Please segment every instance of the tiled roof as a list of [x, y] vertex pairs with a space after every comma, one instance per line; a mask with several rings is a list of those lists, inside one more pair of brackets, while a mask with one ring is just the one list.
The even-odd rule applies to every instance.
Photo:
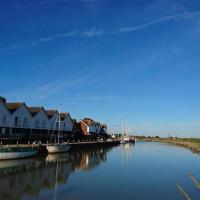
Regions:
[[68, 114], [67, 112], [63, 112], [65, 113], [60, 113], [60, 118], [62, 122]]
[[13, 103], [7, 103], [5, 104], [10, 112], [12, 113], [16, 111], [19, 107], [20, 107], [25, 103], [20, 102], [17, 102]]
[[94, 121], [90, 119], [86, 118], [82, 120], [83, 122], [89, 126], [93, 125]]
[[29, 111], [31, 112], [32, 116], [34, 116], [38, 113], [44, 108], [42, 107], [28, 107]]
[[49, 118], [53, 117], [53, 115], [58, 111], [56, 110], [46, 110], [47, 115]]

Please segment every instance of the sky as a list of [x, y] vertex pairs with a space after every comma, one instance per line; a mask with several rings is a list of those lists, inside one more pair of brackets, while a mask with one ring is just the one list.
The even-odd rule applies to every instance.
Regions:
[[122, 122], [128, 121], [129, 133], [140, 135], [150, 135], [192, 137], [200, 137], [200, 15], [200, 0], [194, 0], [53, 0], [0, 0], [0, 95], [6, 97], [9, 102], [16, 101], [22, 101], [31, 106], [43, 106], [47, 109], [57, 109], [62, 103], [62, 110], [70, 112], [72, 118], [81, 119], [85, 117], [89, 117], [101, 122], [105, 122], [108, 126], [110, 133], [118, 133], [122, 131]]

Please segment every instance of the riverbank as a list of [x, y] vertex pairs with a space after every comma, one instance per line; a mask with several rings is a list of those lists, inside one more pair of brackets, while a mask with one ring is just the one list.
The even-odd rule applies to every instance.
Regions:
[[[102, 147], [109, 147], [116, 146], [120, 144], [120, 140], [114, 140], [110, 141], [87, 141], [73, 142], [67, 143], [71, 145], [70, 151], [74, 151], [79, 150], [85, 148]], [[54, 143], [50, 143], [46, 144], [39, 144], [41, 145], [35, 144], [21, 144], [15, 145], [17, 144], [7, 145], [2, 145], [3, 148], [16, 147], [27, 147], [25, 148], [31, 147], [38, 148], [38, 155], [44, 155], [48, 154], [46, 147], [47, 145], [51, 145]]]
[[190, 149], [192, 152], [200, 154], [200, 139], [194, 138], [159, 138], [155, 137], [157, 138], [150, 137], [152, 138], [148, 138], [144, 137], [146, 138], [138, 138], [139, 141], [143, 141], [156, 142], [160, 142], [173, 145], [184, 147]]

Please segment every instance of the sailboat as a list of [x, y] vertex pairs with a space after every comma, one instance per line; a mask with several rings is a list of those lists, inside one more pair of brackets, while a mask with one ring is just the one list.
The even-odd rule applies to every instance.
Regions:
[[70, 145], [66, 143], [60, 142], [60, 135], [61, 131], [60, 129], [61, 125], [61, 121], [60, 112], [58, 112], [58, 117], [57, 115], [58, 121], [56, 119], [56, 125], [58, 122], [58, 130], [57, 143], [48, 145], [46, 146], [48, 153], [52, 154], [53, 153], [61, 153], [68, 152], [70, 149]]
[[121, 139], [120, 143], [122, 144], [131, 143], [135, 143], [135, 138], [132, 136], [128, 136], [128, 134], [127, 121], [126, 122], [126, 126], [124, 130], [124, 125], [122, 121], [122, 129], [124, 133]]
[[129, 137], [127, 135], [127, 121], [126, 123], [126, 127], [124, 130], [124, 125], [122, 121], [122, 130], [124, 133], [122, 137], [120, 142], [121, 144], [125, 144], [129, 142]]

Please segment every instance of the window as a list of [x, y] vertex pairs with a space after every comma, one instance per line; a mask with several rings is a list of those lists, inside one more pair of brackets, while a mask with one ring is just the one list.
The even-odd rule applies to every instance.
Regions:
[[5, 124], [7, 123], [7, 117], [8, 116], [4, 115], [2, 120], [4, 125]]
[[28, 118], [24, 118], [23, 125], [23, 127], [28, 127]]
[[6, 133], [6, 129], [4, 128], [2, 128], [2, 135], [5, 135]]
[[15, 127], [20, 127], [21, 125], [21, 121], [20, 117], [15, 117], [15, 125], [14, 123]]
[[51, 129], [54, 129], [54, 124], [55, 123], [51, 122]]
[[44, 119], [42, 122], [42, 128], [46, 128], [46, 121]]
[[35, 128], [39, 128], [40, 126], [40, 122], [37, 118], [35, 121]]

